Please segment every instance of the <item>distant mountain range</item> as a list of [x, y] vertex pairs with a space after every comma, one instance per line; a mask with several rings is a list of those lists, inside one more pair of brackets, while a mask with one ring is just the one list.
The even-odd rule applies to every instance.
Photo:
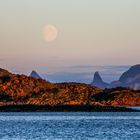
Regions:
[[105, 83], [102, 79], [98, 72], [95, 72], [93, 82], [90, 84], [95, 85], [98, 87], [103, 88], [101, 89], [108, 88], [124, 87], [131, 88], [137, 90], [139, 90], [140, 88], [140, 66], [139, 64], [137, 65], [132, 66], [129, 70], [125, 72], [120, 76], [119, 80], [111, 82], [109, 85], [109, 83]]
[[[140, 64], [136, 65], [135, 65], [130, 68], [130, 69], [123, 73], [117, 81], [114, 81], [110, 83], [104, 82], [100, 75], [98, 71], [96, 72], [95, 72], [93, 80], [91, 84], [92, 85], [96, 86], [102, 89], [108, 88], [112, 88], [121, 87], [131, 88], [135, 90], [140, 90]], [[30, 77], [41, 79], [43, 78], [34, 70], [30, 73]], [[9, 72], [5, 70], [3, 70], [3, 74], [2, 72], [0, 76], [5, 74]]]

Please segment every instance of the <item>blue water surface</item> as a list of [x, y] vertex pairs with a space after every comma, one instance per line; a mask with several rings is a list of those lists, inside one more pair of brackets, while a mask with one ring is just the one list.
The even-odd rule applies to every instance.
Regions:
[[10, 113], [0, 113], [0, 139], [7, 140], [124, 140], [139, 140], [140, 138], [140, 113], [136, 112], [127, 112], [129, 113], [123, 112], [124, 113], [118, 112], [103, 112], [83, 113], [77, 112], [73, 113], [65, 112], [61, 113], [63, 112], [33, 113], [12, 113], [8, 112]]

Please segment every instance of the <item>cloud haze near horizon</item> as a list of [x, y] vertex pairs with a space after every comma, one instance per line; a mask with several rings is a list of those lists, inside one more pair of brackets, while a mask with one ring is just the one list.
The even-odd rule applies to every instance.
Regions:
[[91, 83], [93, 79], [94, 74], [97, 70], [99, 72], [101, 76], [104, 81], [109, 83], [113, 81], [118, 80], [122, 73], [126, 71], [131, 67], [129, 66], [91, 66], [93, 65], [89, 66], [83, 65], [84, 66], [79, 66], [65, 67], [64, 70], [60, 70], [59, 72], [45, 73], [41, 74], [44, 78], [52, 82], [76, 82]]
[[[1, 0], [0, 4], [0, 56], [6, 60], [4, 61], [0, 61], [0, 66], [3, 68], [8, 69], [14, 72], [23, 73], [29, 73], [33, 69], [38, 70], [42, 73], [48, 72], [49, 73], [53, 72], [54, 73], [63, 73], [65, 71], [65, 67], [69, 67], [81, 65], [98, 65], [102, 66], [113, 65], [133, 65], [139, 63], [140, 57], [139, 53], [140, 51], [140, 1], [138, 0], [85, 0], [46, 0]], [[58, 31], [58, 37], [53, 42], [49, 43], [45, 41], [43, 36], [44, 28], [48, 23], [56, 27]], [[81, 70], [81, 73], [85, 73], [85, 71]], [[74, 72], [76, 73], [76, 68]]]

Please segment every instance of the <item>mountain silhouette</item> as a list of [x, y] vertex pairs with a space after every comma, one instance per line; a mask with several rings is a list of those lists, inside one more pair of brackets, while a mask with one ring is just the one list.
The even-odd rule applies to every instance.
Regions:
[[33, 70], [30, 75], [30, 77], [42, 79], [42, 78], [37, 72]]
[[132, 66], [128, 71], [127, 71], [122, 74], [118, 81], [113, 81], [109, 86], [109, 88], [120, 87], [127, 87], [132, 88], [136, 90], [139, 90], [140, 88], [140, 66], [139, 64], [137, 65]]
[[140, 75], [140, 65], [135, 65], [133, 66], [127, 71], [123, 73], [119, 80], [121, 82], [125, 82], [129, 79], [127, 78], [133, 78], [139, 75]]
[[99, 72], [95, 72], [93, 80], [91, 84], [103, 89], [104, 89], [105, 87], [106, 89], [109, 84], [103, 81], [100, 75], [99, 76]]

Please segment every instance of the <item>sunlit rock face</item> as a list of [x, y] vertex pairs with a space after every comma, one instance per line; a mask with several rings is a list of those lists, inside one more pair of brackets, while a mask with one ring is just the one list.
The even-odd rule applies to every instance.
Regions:
[[106, 88], [107, 88], [108, 85], [109, 84], [104, 82], [99, 74], [99, 72], [95, 72], [94, 76], [93, 81], [91, 84], [103, 89]]
[[135, 65], [133, 66], [127, 71], [122, 74], [118, 81], [113, 81], [109, 86], [109, 88], [118, 87], [127, 87], [132, 88], [136, 90], [139, 90], [140, 88], [140, 65]]

